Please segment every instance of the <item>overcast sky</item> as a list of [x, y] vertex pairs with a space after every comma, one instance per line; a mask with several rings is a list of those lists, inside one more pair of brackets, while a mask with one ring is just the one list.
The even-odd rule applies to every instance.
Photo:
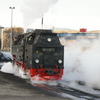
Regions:
[[42, 15], [44, 16], [44, 20], [43, 27], [46, 28], [53, 28], [51, 27], [60, 28], [68, 28], [78, 30], [81, 28], [87, 28], [87, 30], [100, 30], [100, 0], [0, 0], [0, 25], [4, 27], [10, 27], [11, 25], [11, 9], [9, 9], [9, 7], [13, 7], [14, 5], [15, 9], [13, 11], [13, 26], [18, 26], [28, 28], [41, 28], [41, 21]]

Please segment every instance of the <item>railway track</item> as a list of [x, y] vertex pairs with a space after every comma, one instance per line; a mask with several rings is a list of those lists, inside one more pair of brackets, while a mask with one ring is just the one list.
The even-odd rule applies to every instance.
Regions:
[[[70, 87], [66, 86], [68, 87], [62, 86], [60, 83], [57, 87], [56, 85], [56, 88], [63, 92], [74, 96], [80, 98], [88, 99], [92, 100], [93, 98], [93, 100], [99, 98], [100, 98], [100, 96], [95, 94], [88, 93], [84, 91], [81, 91], [81, 90]], [[54, 86], [53, 88], [55, 88]]]
[[[100, 95], [97, 93], [93, 93], [86, 91], [85, 91], [81, 89], [76, 88], [66, 85], [62, 84], [63, 82], [64, 81], [60, 81], [60, 82], [57, 83], [59, 84], [52, 86], [54, 85], [42, 84], [36, 84], [38, 83], [33, 84], [33, 85], [41, 88], [45, 90], [56, 94], [60, 96], [74, 100], [100, 100]], [[64, 83], [66, 83], [65, 81]]]

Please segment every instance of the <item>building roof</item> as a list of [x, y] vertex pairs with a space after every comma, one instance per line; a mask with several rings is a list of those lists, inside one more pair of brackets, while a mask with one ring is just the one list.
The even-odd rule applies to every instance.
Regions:
[[55, 28], [52, 30], [56, 33], [78, 33], [79, 31], [73, 29], [65, 28]]

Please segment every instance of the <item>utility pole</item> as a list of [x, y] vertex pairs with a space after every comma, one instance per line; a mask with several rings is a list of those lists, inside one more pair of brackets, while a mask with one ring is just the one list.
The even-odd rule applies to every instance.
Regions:
[[10, 37], [11, 35], [10, 42], [10, 51], [12, 54], [12, 48], [13, 36], [12, 30], [13, 18], [13, 9], [15, 9], [15, 7], [9, 7], [11, 10], [11, 33]]

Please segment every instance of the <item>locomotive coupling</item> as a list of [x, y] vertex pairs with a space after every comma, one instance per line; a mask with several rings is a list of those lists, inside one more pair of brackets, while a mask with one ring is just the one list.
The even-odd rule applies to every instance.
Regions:
[[54, 75], [55, 73], [55, 71], [51, 69], [50, 69], [43, 71], [49, 75]]

